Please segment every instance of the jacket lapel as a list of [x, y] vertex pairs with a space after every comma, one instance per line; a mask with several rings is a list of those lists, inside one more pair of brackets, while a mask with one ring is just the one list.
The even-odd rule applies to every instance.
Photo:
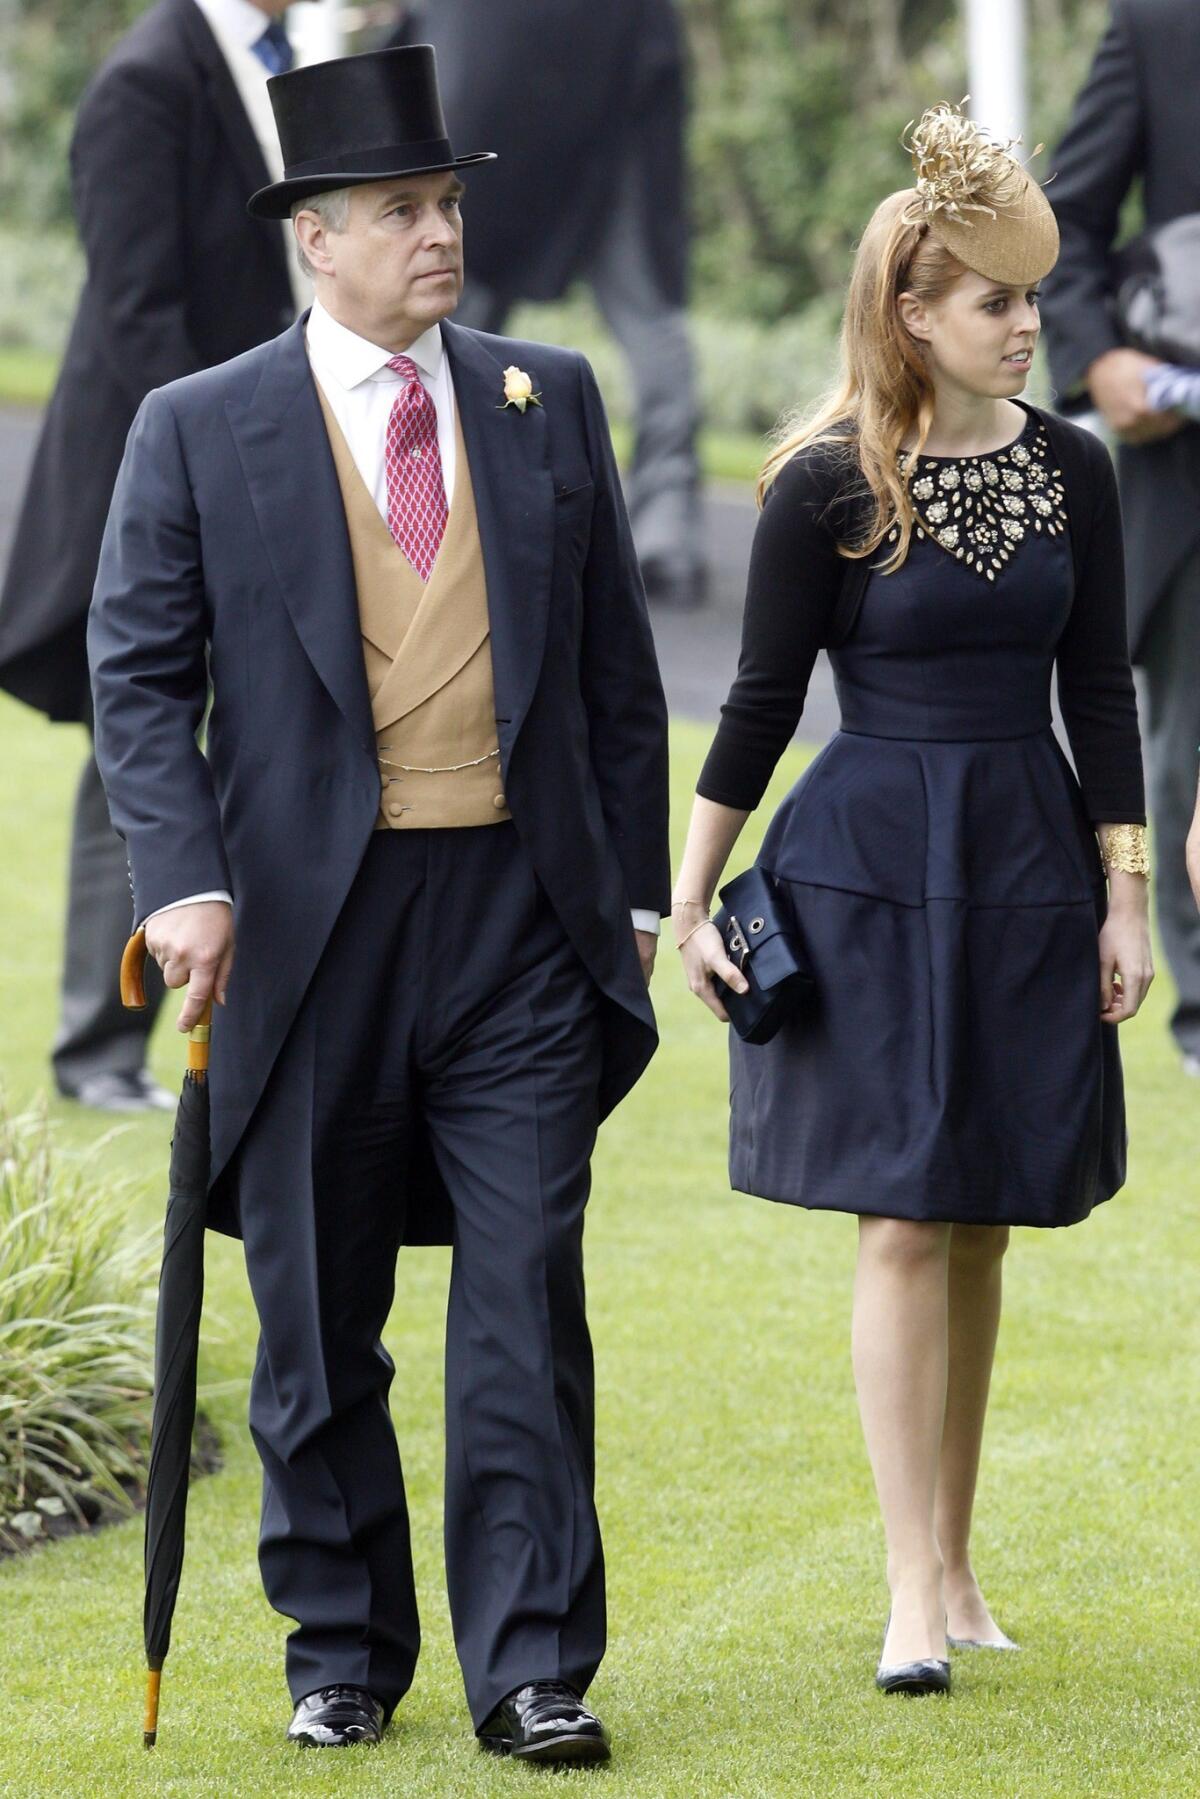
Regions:
[[341, 492], [305, 346], [306, 315], [268, 346], [262, 375], [243, 403], [227, 402], [227, 414], [266, 552], [301, 644], [361, 746], [374, 756], [374, 736], [356, 600], [355, 581]]
[[554, 498], [545, 415], [540, 406], [529, 406], [524, 413], [503, 406], [503, 367], [474, 333], [446, 322], [442, 326], [469, 463], [486, 576], [497, 724], [505, 761], [530, 704], [540, 670], [546, 635], [554, 546]]
[[[213, 110], [220, 121], [231, 151], [249, 194], [269, 183], [271, 178], [255, 133], [223, 54], [203, 14], [192, 0], [180, 0], [177, 13], [192, 56], [204, 73]], [[283, 262], [282, 234], [276, 231], [280, 257]]]

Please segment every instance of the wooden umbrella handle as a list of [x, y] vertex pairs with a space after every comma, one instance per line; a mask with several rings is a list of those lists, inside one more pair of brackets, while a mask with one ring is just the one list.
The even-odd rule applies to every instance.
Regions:
[[122, 1004], [126, 1009], [141, 1010], [146, 1008], [144, 973], [147, 951], [144, 927], [139, 927], [127, 942], [122, 958], [120, 970], [120, 995]]
[[[126, 1009], [141, 1010], [146, 1006], [144, 975], [147, 951], [144, 927], [139, 927], [128, 941], [122, 957], [120, 972], [120, 991], [122, 1004]], [[195, 1075], [203, 1077], [208, 1069], [212, 1005], [211, 999], [205, 1006], [198, 1022], [188, 1034], [188, 1070]]]

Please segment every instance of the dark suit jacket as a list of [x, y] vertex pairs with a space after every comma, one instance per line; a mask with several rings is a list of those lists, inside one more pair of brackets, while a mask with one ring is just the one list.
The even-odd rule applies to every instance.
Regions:
[[[114, 820], [129, 849], [137, 918], [189, 894], [225, 887], [234, 895], [238, 964], [214, 1024], [211, 1072], [213, 1176], [218, 1177], [246, 1127], [370, 840], [378, 811], [378, 766], [344, 509], [300, 324], [261, 349], [148, 396], [136, 419], [112, 502], [89, 627], [98, 760]], [[516, 827], [552, 907], [606, 1000], [606, 1052], [600, 1104], [607, 1112], [637, 1078], [655, 1046], [654, 1020], [638, 961], [628, 908], [669, 909], [665, 709], [640, 581], [599, 395], [587, 364], [575, 353], [443, 326], [470, 465], [484, 556], [504, 788]], [[501, 406], [505, 365], [527, 368], [544, 403], [521, 414]], [[205, 758], [195, 743], [206, 697], [206, 652], [214, 691]], [[430, 1208], [416, 1204], [412, 1238], [426, 1229]], [[228, 1207], [213, 1219], [231, 1229]]]
[[246, 196], [269, 179], [257, 141], [221, 52], [194, 0], [160, 0], [124, 38], [90, 84], [78, 110], [71, 150], [74, 204], [87, 258], [87, 274], [60, 376], [45, 419], [0, 600], [0, 685], [58, 720], [88, 716], [85, 628], [103, 527], [130, 423], [145, 393], [185, 374], [225, 360], [275, 335], [295, 314], [279, 226], [247, 217]]
[[[1191, 0], [1114, 0], [1110, 24], [1051, 165], [1054, 178], [1045, 190], [1058, 218], [1062, 242], [1059, 263], [1043, 285], [1042, 312], [1053, 380], [1063, 402], [1080, 393], [1088, 364], [1121, 341], [1108, 303], [1113, 287], [1111, 257], [1122, 205], [1136, 178], [1143, 184], [1146, 224], [1152, 227], [1200, 209], [1200, 139], [1197, 135], [1197, 97], [1200, 92], [1200, 6]], [[1126, 528], [1131, 648], [1136, 661], [1156, 602], [1179, 565], [1200, 543], [1200, 428], [1192, 423], [1163, 443], [1119, 449], [1118, 466]]]
[[410, 7], [392, 42], [431, 42], [437, 50], [440, 89], [453, 142], [458, 151], [495, 150], [500, 160], [468, 174], [466, 270], [506, 300], [556, 298], [581, 273], [600, 228], [609, 215], [624, 161], [633, 156], [646, 212], [656, 223], [649, 240], [653, 274], [667, 304], [684, 304], [688, 244], [684, 166], [684, 46], [674, 0], [424, 0]]

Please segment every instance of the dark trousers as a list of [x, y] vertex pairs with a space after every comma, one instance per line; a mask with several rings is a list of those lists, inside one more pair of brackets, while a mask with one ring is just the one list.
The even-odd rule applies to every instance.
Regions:
[[126, 1011], [121, 1004], [118, 980], [121, 956], [131, 930], [132, 906], [125, 846], [113, 828], [94, 755], [89, 752], [78, 786], [72, 821], [65, 942], [59, 1025], [52, 1052], [55, 1077], [62, 1092], [75, 1092], [82, 1081], [99, 1073], [135, 1073], [144, 1067], [147, 1043], [163, 999], [163, 988], [156, 966], [147, 964], [147, 1007], [141, 1012]]
[[[682, 581], [702, 573], [704, 537], [698, 438], [700, 414], [687, 312], [662, 294], [648, 243], [658, 222], [646, 206], [644, 185], [634, 162], [629, 160], [610, 198], [606, 228], [597, 234], [582, 274], [611, 332], [627, 358], [634, 396], [635, 440], [632, 465], [622, 482], [636, 550], [642, 569]], [[454, 317], [456, 323], [492, 333], [502, 332], [509, 306], [477, 278], [469, 279]]]
[[408, 1208], [421, 1202], [414, 1176], [424, 1142], [453, 1201], [454, 1241], [446, 1342], [445, 1546], [451, 1615], [471, 1713], [477, 1727], [505, 1694], [532, 1678], [561, 1678], [585, 1690], [604, 1652], [605, 1612], [602, 1548], [593, 1500], [593, 1372], [584, 1304], [582, 1241], [601, 1061], [599, 995], [544, 897], [513, 826], [376, 834], [237, 1159], [247, 1266], [263, 1333], [251, 1389], [251, 1429], [265, 1468], [260, 1560], [269, 1601], [299, 1625], [288, 1641], [287, 1672], [293, 1699], [335, 1682], [367, 1686], [390, 1711], [411, 1684], [419, 1639], [403, 1478], [386, 1399], [395, 1369], [381, 1342]]
[[1200, 712], [1200, 553], [1186, 559], [1155, 607], [1142, 652], [1139, 693], [1148, 775], [1149, 804], [1154, 833], [1154, 899], [1165, 956], [1178, 993], [1170, 1025], [1182, 1053], [1200, 1058], [1200, 918], [1186, 872], [1185, 843], [1196, 800]]

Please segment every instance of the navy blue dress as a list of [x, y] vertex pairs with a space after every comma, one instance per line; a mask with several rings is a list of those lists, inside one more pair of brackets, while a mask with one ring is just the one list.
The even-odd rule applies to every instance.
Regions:
[[782, 880], [817, 980], [816, 1002], [766, 1046], [745, 1045], [731, 1032], [731, 1182], [737, 1190], [803, 1206], [926, 1221], [1053, 1226], [1072, 1224], [1121, 1187], [1125, 1171], [1125, 1119], [1117, 1029], [1099, 1022], [1098, 935], [1107, 887], [1081, 789], [1051, 730], [1051, 673], [1073, 611], [1074, 569], [1063, 483], [1038, 415], [1031, 412], [1024, 433], [1003, 453], [976, 459], [921, 459], [912, 488], [923, 527], [898, 572], [870, 575], [852, 634], [831, 654], [843, 724], [776, 812], [758, 859]]

